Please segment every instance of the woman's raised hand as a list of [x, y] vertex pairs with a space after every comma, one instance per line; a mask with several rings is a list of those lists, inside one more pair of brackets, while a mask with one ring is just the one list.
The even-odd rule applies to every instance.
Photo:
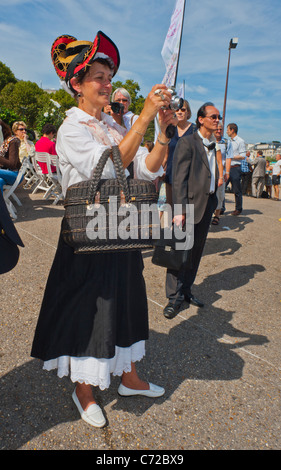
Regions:
[[166, 85], [162, 84], [158, 84], [153, 86], [145, 101], [144, 107], [141, 114], [143, 118], [148, 120], [149, 122], [153, 120], [159, 112], [159, 124], [162, 132], [165, 132], [166, 127], [170, 124], [177, 125], [177, 119], [174, 111], [169, 108], [172, 96], [168, 90]]
[[157, 85], [153, 86], [145, 101], [143, 110], [142, 111], [143, 117], [150, 121], [154, 119], [159, 111], [162, 107], [168, 108], [171, 100], [171, 93], [168, 92], [166, 86], [162, 84]]

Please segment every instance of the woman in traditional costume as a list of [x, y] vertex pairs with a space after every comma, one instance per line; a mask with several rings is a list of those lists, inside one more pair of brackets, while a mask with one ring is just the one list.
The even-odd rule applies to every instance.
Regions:
[[[60, 234], [57, 251], [50, 272], [35, 333], [31, 355], [44, 361], [44, 370], [57, 369], [59, 378], [68, 375], [76, 385], [72, 396], [82, 418], [93, 426], [102, 427], [106, 422], [103, 412], [95, 400], [92, 391], [92, 385], [104, 390], [110, 386], [110, 374], [121, 376], [121, 382], [117, 392], [123, 396], [139, 395], [158, 397], [164, 395], [164, 389], [141, 379], [137, 373], [135, 363], [145, 356], [145, 343], [149, 333], [146, 289], [143, 274], [143, 261], [140, 251], [83, 254], [74, 254], [73, 248], [66, 244]], [[64, 194], [70, 185], [92, 178], [96, 166], [105, 149], [118, 145], [125, 169], [133, 160], [135, 177], [148, 180], [154, 180], [163, 174], [162, 163], [169, 140], [165, 134], [166, 126], [176, 123], [173, 111], [169, 109], [171, 95], [164, 84], [154, 86], [146, 99], [143, 110], [131, 130], [127, 132], [102, 110], [109, 104], [112, 88], [111, 81], [118, 69], [120, 61], [117, 46], [100, 30], [93, 42], [77, 41], [73, 36], [61, 36], [54, 41], [51, 54], [55, 69], [65, 88], [77, 98], [78, 106], [67, 111], [67, 117], [58, 131], [56, 148], [62, 175], [62, 186]], [[152, 151], [140, 146], [148, 125], [158, 113], [161, 131]], [[115, 178], [113, 162], [109, 159], [103, 171], [102, 179]]]

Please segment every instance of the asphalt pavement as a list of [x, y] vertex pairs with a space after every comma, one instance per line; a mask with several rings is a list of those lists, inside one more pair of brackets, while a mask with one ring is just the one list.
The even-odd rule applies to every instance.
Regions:
[[281, 448], [280, 368], [280, 352], [281, 300], [280, 283], [281, 261], [280, 257], [281, 201], [244, 197], [244, 211], [238, 218], [229, 214], [234, 208], [234, 196], [228, 193], [226, 197], [226, 213], [221, 217], [219, 225], [211, 227], [193, 292], [205, 305], [204, 309], [186, 305], [172, 321], [165, 319], [162, 312], [166, 304], [165, 289], [165, 270], [151, 264], [151, 251], [144, 252], [145, 276], [149, 306], [150, 332], [146, 357], [137, 365], [140, 376], [166, 388], [165, 396], [157, 399], [141, 397], [124, 398], [117, 395], [120, 378], [112, 377], [110, 389], [103, 391], [95, 388], [94, 393], [109, 422], [104, 429], [96, 429], [82, 421], [71, 397], [74, 386], [68, 378], [58, 378], [55, 372], [42, 371], [42, 362], [30, 357], [31, 345], [46, 281], [55, 252], [63, 211], [63, 205], [54, 206], [51, 201], [44, 201], [42, 192], [32, 195], [30, 191], [19, 188], [17, 194], [22, 202], [15, 225], [25, 245], [21, 250], [18, 264], [11, 272], [1, 275], [0, 292], [1, 303], [0, 356], [0, 450], [98, 450], [103, 451], [140, 450], [144, 451], [233, 450], [276, 450]]

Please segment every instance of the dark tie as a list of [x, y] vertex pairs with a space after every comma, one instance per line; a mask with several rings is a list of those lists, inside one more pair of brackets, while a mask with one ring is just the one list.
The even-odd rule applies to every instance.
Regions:
[[204, 144], [205, 147], [209, 149], [207, 150], [213, 150], [215, 148], [216, 144], [217, 143], [213, 142], [209, 144], [207, 145], [208, 144]]

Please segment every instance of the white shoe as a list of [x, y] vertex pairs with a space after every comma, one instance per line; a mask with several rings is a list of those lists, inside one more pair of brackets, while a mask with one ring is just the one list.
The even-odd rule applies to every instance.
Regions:
[[159, 386], [149, 383], [149, 389], [147, 390], [137, 390], [128, 388], [121, 383], [118, 389], [118, 393], [122, 396], [132, 396], [139, 395], [149, 397], [158, 397], [162, 396], [165, 392], [165, 389]]
[[82, 419], [89, 424], [96, 427], [102, 427], [106, 424], [106, 420], [99, 405], [95, 404], [90, 405], [85, 412], [83, 409], [76, 394], [76, 390], [73, 391], [72, 397], [74, 402], [77, 407]]

